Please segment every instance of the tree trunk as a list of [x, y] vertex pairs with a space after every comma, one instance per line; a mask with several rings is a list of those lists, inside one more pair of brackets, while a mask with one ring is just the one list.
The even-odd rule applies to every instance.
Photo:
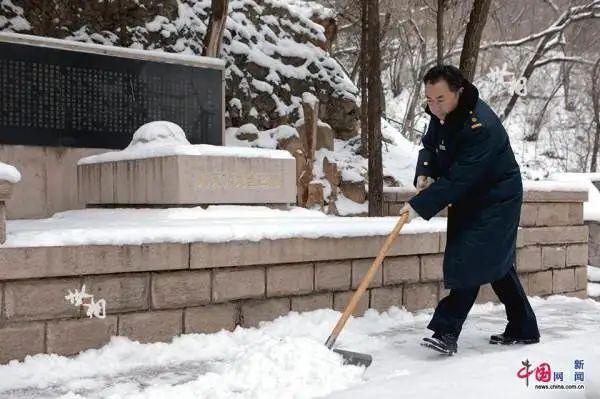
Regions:
[[592, 151], [591, 167], [590, 170], [592, 172], [597, 172], [597, 160], [600, 143], [600, 88], [598, 82], [600, 78], [600, 56], [595, 63], [592, 72], [592, 99], [593, 105], [594, 119], [596, 127]]
[[437, 61], [437, 65], [441, 65], [443, 60], [444, 40], [444, 26], [443, 22], [444, 12], [444, 0], [438, 0], [437, 7], [437, 55], [436, 59]]
[[369, 149], [368, 170], [369, 192], [368, 190], [369, 212], [369, 216], [383, 216], [383, 182], [382, 159], [381, 120], [381, 94], [382, 90], [381, 83], [380, 58], [380, 45], [379, 0], [368, 0], [368, 15], [369, 19], [368, 42], [369, 53], [368, 70], [368, 135]]
[[422, 80], [423, 74], [420, 73], [418, 79], [414, 85], [414, 90], [410, 97], [409, 103], [404, 120], [403, 129], [403, 135], [408, 138], [412, 143], [415, 139], [415, 130], [414, 126], [416, 109], [419, 103], [420, 92], [422, 85]]
[[203, 55], [205, 56], [218, 58], [220, 53], [221, 43], [228, 11], [228, 0], [212, 0], [211, 7], [211, 13], [206, 33], [203, 42], [204, 49]]
[[360, 113], [361, 135], [361, 154], [365, 157], [369, 156], [368, 123], [368, 83], [369, 81], [367, 72], [369, 63], [368, 32], [369, 26], [368, 22], [369, 18], [368, 13], [368, 4], [369, 0], [361, 0], [361, 39], [360, 64], [360, 73], [359, 77], [361, 98]]
[[403, 135], [409, 138], [410, 141], [414, 141], [414, 127], [415, 111], [419, 101], [421, 88], [423, 83], [422, 80], [426, 71], [426, 61], [427, 51], [426, 42], [417, 26], [411, 18], [411, 25], [420, 41], [420, 54], [418, 70], [413, 75], [413, 91], [410, 96], [409, 105], [405, 114], [403, 126]]
[[304, 123], [299, 129], [300, 136], [305, 159], [304, 167], [300, 175], [298, 183], [297, 201], [299, 206], [306, 207], [309, 199], [309, 186], [314, 177], [313, 175], [316, 146], [316, 140], [318, 124], [318, 116], [319, 104], [318, 100], [310, 101], [306, 101], [303, 94], [302, 104], [304, 119]]
[[472, 81], [476, 71], [476, 67], [482, 33], [486, 23], [491, 0], [474, 0], [473, 9], [472, 7], [463, 42], [463, 47], [460, 59], [460, 69], [467, 80]]

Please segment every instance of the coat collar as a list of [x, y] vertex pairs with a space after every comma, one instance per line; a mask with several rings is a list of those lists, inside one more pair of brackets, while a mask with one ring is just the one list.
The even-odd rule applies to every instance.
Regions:
[[[457, 107], [447, 115], [443, 126], [457, 126], [463, 123], [469, 116], [469, 111], [473, 111], [479, 98], [479, 93], [477, 88], [471, 83], [465, 80], [465, 83], [463, 87], [463, 91], [460, 96]], [[424, 111], [439, 123], [437, 116], [433, 115], [427, 104]]]

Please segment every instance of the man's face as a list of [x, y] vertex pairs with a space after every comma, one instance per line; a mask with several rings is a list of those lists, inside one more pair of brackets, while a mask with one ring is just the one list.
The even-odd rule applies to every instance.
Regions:
[[425, 88], [425, 92], [429, 108], [433, 114], [441, 120], [444, 120], [447, 114], [454, 110], [458, 106], [459, 95], [463, 89], [461, 88], [456, 92], [451, 91], [446, 81], [441, 79], [434, 83], [426, 83]]

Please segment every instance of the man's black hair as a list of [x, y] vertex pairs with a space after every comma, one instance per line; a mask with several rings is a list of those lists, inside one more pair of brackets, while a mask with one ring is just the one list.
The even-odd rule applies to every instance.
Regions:
[[436, 65], [428, 70], [423, 79], [424, 83], [435, 84], [440, 80], [444, 80], [448, 84], [449, 88], [452, 92], [456, 92], [465, 85], [465, 79], [463, 75], [459, 69], [451, 65]]

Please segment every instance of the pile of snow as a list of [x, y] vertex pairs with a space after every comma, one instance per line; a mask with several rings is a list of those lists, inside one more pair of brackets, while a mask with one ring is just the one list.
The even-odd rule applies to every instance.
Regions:
[[153, 121], [143, 125], [135, 131], [127, 150], [141, 149], [145, 147], [175, 145], [190, 145], [182, 128], [178, 125], [172, 122], [166, 121]]
[[[422, 398], [480, 398], [495, 399], [518, 398], [595, 398], [600, 396], [600, 351], [597, 340], [600, 317], [600, 302], [553, 295], [546, 299], [530, 298], [541, 329], [541, 343], [534, 345], [501, 346], [487, 344], [489, 335], [503, 330], [506, 322], [504, 306], [499, 304], [476, 304], [468, 317], [459, 340], [458, 354], [449, 358], [419, 346], [420, 339], [432, 333], [425, 328], [432, 315], [432, 309], [413, 313], [395, 307], [384, 313], [369, 310], [364, 317], [351, 318], [338, 339], [337, 347], [373, 355], [374, 362], [368, 369], [343, 365], [340, 357], [322, 345], [341, 313], [326, 309], [300, 314], [293, 312], [272, 322], [261, 323], [260, 327], [213, 334], [189, 334], [176, 337], [169, 343], [140, 344], [117, 336], [104, 348], [88, 350], [72, 358], [49, 355], [37, 355], [0, 367], [0, 396], [7, 395], [14, 399], [48, 396], [76, 399], [89, 398], [209, 398], [214, 399], [313, 398], [317, 397], [353, 399]], [[529, 385], [516, 376], [526, 358], [535, 367], [546, 361], [553, 371], [563, 371], [564, 385], [583, 384], [586, 389], [556, 391], [535, 389], [535, 376], [531, 375]], [[584, 382], [574, 383], [574, 360], [583, 360]]]
[[336, 207], [340, 216], [344, 216], [363, 215], [368, 213], [368, 200], [361, 204], [356, 202], [343, 195], [343, 193], [338, 193], [338, 197], [336, 201]]
[[288, 159], [295, 159], [288, 151], [256, 148], [230, 147], [207, 145], [190, 145], [182, 128], [172, 122], [162, 121], [155, 121], [144, 124], [134, 134], [131, 142], [128, 147], [120, 151], [112, 151], [83, 158], [78, 161], [78, 165], [120, 161], [180, 155], [201, 156], [211, 156], [253, 158]]
[[0, 162], [0, 180], [4, 180], [14, 184], [19, 182], [21, 179], [21, 175], [19, 171], [13, 166], [2, 162]]
[[[124, 397], [201, 398], [275, 398], [279, 397], [300, 398], [318, 397], [350, 386], [360, 382], [364, 371], [361, 367], [344, 365], [341, 357], [329, 350], [313, 336], [302, 334], [287, 334], [288, 330], [294, 327], [305, 331], [307, 326], [318, 326], [321, 331], [332, 312], [321, 312], [310, 319], [293, 315], [275, 325], [261, 329], [247, 329], [239, 328], [232, 333], [224, 331], [212, 335], [190, 334], [174, 338], [172, 343], [139, 344], [122, 337], [113, 337], [110, 343], [100, 350], [89, 350], [72, 359], [64, 357], [41, 355], [30, 357], [23, 363], [0, 367], [0, 395], [7, 390], [22, 390], [31, 387], [35, 390], [44, 390], [66, 395], [70, 390], [73, 398], [84, 398], [94, 391], [101, 397]], [[142, 370], [157, 370], [152, 374], [165, 373], [168, 379], [144, 388], [137, 383], [146, 377], [135, 374]], [[35, 372], [35, 384], [31, 385], [31, 372]], [[174, 372], [166, 372], [165, 365]], [[116, 384], [106, 384], [111, 380], [115, 380]], [[54, 367], [48, 367], [50, 362], [54, 363]]]
[[[138, 245], [146, 243], [177, 242], [201, 242], [258, 241], [268, 239], [338, 237], [359, 237], [389, 234], [397, 222], [395, 217], [370, 218], [366, 217], [348, 218], [325, 215], [321, 212], [298, 207], [282, 210], [272, 209], [261, 206], [247, 206], [219, 205], [206, 208], [132, 209], [91, 209], [68, 211], [56, 214], [49, 219], [7, 220], [7, 240], [1, 247], [57, 246], [66, 245]], [[427, 222], [419, 218], [403, 228], [402, 235], [446, 230], [446, 218], [434, 218]]]

